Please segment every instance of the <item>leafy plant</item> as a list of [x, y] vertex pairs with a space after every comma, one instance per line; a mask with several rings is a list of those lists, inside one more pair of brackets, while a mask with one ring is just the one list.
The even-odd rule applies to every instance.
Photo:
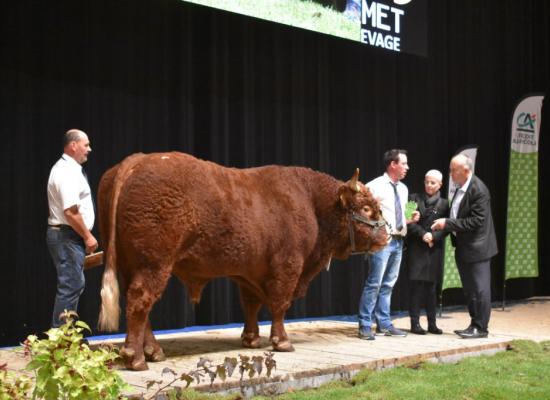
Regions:
[[0, 400], [23, 400], [28, 398], [28, 396], [32, 389], [32, 381], [30, 377], [23, 375], [17, 375], [8, 371], [6, 363], [0, 365]]
[[246, 373], [250, 379], [256, 375], [261, 375], [264, 364], [266, 369], [266, 374], [269, 378], [272, 372], [276, 367], [276, 362], [273, 358], [273, 352], [266, 352], [263, 356], [253, 356], [239, 355], [239, 361], [235, 358], [225, 357], [224, 362], [220, 364], [214, 365], [211, 360], [202, 357], [200, 358], [196, 369], [180, 374], [173, 370], [167, 367], [163, 369], [162, 376], [170, 374], [171, 378], [167, 383], [162, 380], [151, 380], [147, 381], [147, 390], [156, 385], [158, 390], [147, 399], [153, 400], [161, 392], [170, 388], [175, 389], [168, 394], [169, 398], [178, 398], [177, 393], [180, 388], [174, 388], [174, 384], [179, 381], [185, 382], [185, 388], [188, 388], [194, 381], [198, 384], [205, 378], [210, 379], [210, 385], [212, 385], [215, 379], [220, 378], [223, 382], [234, 373], [238, 366], [241, 384]]
[[45, 333], [49, 338], [40, 340], [35, 336], [30, 334], [24, 344], [25, 351], [32, 357], [25, 369], [35, 373], [35, 385], [32, 398], [59, 399], [112, 399], [121, 398], [121, 392], [129, 387], [112, 368], [115, 361], [119, 356], [112, 347], [104, 346], [92, 351], [87, 343], [83, 342], [83, 330], [91, 331], [87, 324], [82, 321], [75, 321], [76, 313], [72, 312], [65, 312], [66, 323], [58, 328], [52, 328]]

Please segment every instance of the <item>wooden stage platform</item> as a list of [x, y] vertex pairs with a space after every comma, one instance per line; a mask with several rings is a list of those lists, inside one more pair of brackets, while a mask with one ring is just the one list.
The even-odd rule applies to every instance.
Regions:
[[[224, 382], [217, 379], [211, 387], [208, 381], [190, 386], [197, 390], [221, 392], [241, 391], [246, 397], [256, 394], [272, 394], [309, 387], [316, 387], [333, 379], [348, 379], [364, 368], [378, 369], [425, 361], [451, 362], [467, 356], [482, 354], [491, 354], [504, 349], [513, 339], [550, 340], [550, 298], [532, 298], [527, 300], [507, 305], [504, 311], [499, 307], [493, 307], [489, 338], [469, 340], [462, 339], [451, 332], [469, 325], [469, 318], [465, 309], [445, 310], [438, 323], [444, 331], [443, 335], [419, 335], [409, 334], [406, 338], [377, 336], [375, 341], [360, 340], [357, 336], [357, 323], [338, 320], [323, 320], [292, 322], [285, 325], [296, 351], [291, 353], [274, 353], [277, 368], [269, 379], [265, 375], [265, 369], [259, 378], [240, 381], [238, 371]], [[119, 370], [125, 381], [132, 385], [131, 394], [153, 393], [152, 388], [147, 392], [146, 385], [147, 380], [159, 380], [168, 381], [169, 376], [162, 376], [163, 369], [167, 367], [179, 373], [185, 373], [195, 368], [201, 356], [208, 358], [215, 364], [221, 364], [225, 357], [236, 357], [240, 354], [261, 356], [271, 349], [268, 340], [270, 325], [260, 326], [263, 347], [257, 350], [243, 349], [240, 345], [241, 327], [161, 335], [157, 336], [167, 356], [167, 360], [159, 363], [149, 363], [149, 370], [141, 372]], [[12, 350], [0, 350], [0, 362], [8, 362], [8, 368], [18, 370], [22, 369], [26, 363], [19, 352]], [[410, 328], [407, 316], [394, 319], [394, 326], [404, 329]], [[102, 339], [106, 342], [121, 343], [123, 339]], [[91, 341], [92, 347], [99, 341]]]

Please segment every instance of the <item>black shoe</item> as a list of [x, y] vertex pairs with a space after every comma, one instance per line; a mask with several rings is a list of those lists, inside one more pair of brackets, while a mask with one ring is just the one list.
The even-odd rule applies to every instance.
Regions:
[[411, 326], [410, 332], [414, 334], [422, 335], [426, 335], [426, 330], [423, 329], [419, 323], [412, 323]]
[[370, 327], [362, 327], [364, 328], [360, 328], [359, 331], [358, 335], [360, 339], [367, 340], [375, 340], [375, 336]]
[[454, 330], [454, 333], [458, 335], [460, 335], [462, 333], [471, 331], [473, 328], [473, 326], [471, 325], [469, 326], [465, 329], [459, 330]]
[[434, 324], [430, 324], [428, 327], [428, 332], [432, 334], [437, 334], [439, 335], [443, 333], [443, 331]]
[[488, 331], [481, 330], [476, 327], [472, 327], [472, 329], [466, 331], [458, 334], [461, 337], [465, 339], [486, 338], [488, 335]]

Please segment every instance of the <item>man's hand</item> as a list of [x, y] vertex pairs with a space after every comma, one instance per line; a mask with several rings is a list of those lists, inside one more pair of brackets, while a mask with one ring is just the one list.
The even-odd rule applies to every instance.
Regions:
[[434, 231], [442, 230], [445, 228], [446, 222], [446, 218], [440, 218], [435, 220], [431, 227], [431, 230]]
[[434, 243], [433, 242], [433, 236], [431, 232], [428, 232], [423, 235], [422, 239], [430, 248], [433, 247]]
[[95, 237], [90, 233], [90, 236], [85, 239], [86, 253], [86, 254], [90, 254], [94, 252], [98, 247], [98, 243]]
[[406, 221], [407, 224], [414, 223], [418, 222], [420, 218], [420, 212], [418, 210], [414, 210], [412, 214], [411, 219]]
[[79, 211], [77, 206], [76, 205], [64, 210], [64, 214], [68, 222], [73, 229], [83, 238], [86, 249], [86, 254], [90, 254], [95, 251], [98, 247], [98, 243], [96, 239], [88, 229], [85, 224], [82, 216]]

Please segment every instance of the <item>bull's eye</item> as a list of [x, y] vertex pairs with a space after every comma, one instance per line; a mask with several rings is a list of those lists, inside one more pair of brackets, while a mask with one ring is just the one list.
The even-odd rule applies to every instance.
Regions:
[[372, 213], [372, 211], [371, 207], [367, 206], [364, 206], [362, 210], [365, 215], [366, 213], [367, 217], [371, 217]]

